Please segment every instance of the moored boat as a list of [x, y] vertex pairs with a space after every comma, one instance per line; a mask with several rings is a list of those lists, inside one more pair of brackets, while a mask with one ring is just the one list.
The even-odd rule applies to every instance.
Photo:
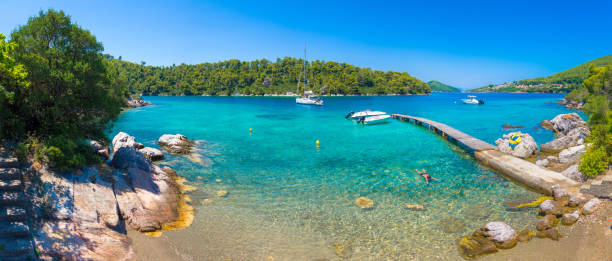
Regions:
[[367, 116], [368, 117], [365, 116], [358, 119], [357, 122], [366, 125], [371, 125], [385, 123], [392, 117], [389, 115], [383, 114], [385, 115]]
[[381, 115], [385, 115], [386, 113], [387, 112], [377, 111], [376, 111], [367, 110], [354, 113], [356, 112], [351, 112], [344, 117], [348, 119], [349, 117], [353, 119], [357, 119], [363, 117], [376, 116]]
[[467, 98], [468, 99], [462, 99], [462, 102], [466, 104], [484, 104], [484, 102], [485, 101], [476, 99], [476, 96], [472, 95], [468, 95]]

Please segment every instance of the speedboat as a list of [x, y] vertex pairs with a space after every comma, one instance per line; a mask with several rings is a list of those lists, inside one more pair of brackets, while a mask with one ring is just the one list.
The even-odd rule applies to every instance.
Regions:
[[462, 99], [462, 102], [466, 104], [484, 104], [484, 101], [476, 99], [476, 96], [472, 95], [468, 95], [467, 98], [468, 99]]
[[356, 113], [351, 111], [351, 112], [345, 116], [346, 119], [350, 118], [349, 117], [353, 119], [358, 119], [362, 117], [377, 116], [386, 114], [386, 112], [378, 111], [365, 110], [365, 111], [356, 112]]
[[391, 118], [391, 116], [389, 115], [383, 114], [385, 115], [368, 116], [364, 116], [358, 119], [357, 122], [357, 123], [361, 123], [365, 125], [371, 125], [384, 123], [388, 122], [389, 118]]

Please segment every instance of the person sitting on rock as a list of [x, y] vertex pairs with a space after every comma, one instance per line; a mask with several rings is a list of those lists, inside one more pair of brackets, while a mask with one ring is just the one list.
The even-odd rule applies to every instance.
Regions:
[[422, 171], [420, 171], [417, 169], [415, 169], [415, 171], [425, 178], [426, 183], [429, 184], [429, 179], [432, 179], [438, 181], [440, 180], [429, 175], [425, 169], [422, 169]]

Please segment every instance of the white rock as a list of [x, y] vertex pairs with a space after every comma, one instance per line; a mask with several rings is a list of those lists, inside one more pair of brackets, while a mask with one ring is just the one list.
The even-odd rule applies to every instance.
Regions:
[[164, 158], [164, 154], [159, 150], [154, 148], [149, 147], [145, 147], [139, 150], [139, 151], [145, 155], [145, 157], [149, 158], [152, 161], [162, 160]]
[[561, 163], [578, 162], [579, 158], [585, 151], [585, 145], [578, 145], [580, 146], [576, 146], [568, 148], [564, 150], [559, 153], [559, 162]]
[[576, 113], [571, 113], [567, 114], [561, 114], [552, 119], [551, 122], [555, 131], [564, 134], [568, 133], [571, 130], [578, 127], [585, 126], [587, 126], [586, 125], [585, 121], [581, 119], [579, 115]]
[[120, 132], [114, 137], [112, 141], [113, 149], [113, 153], [114, 153], [120, 148], [124, 147], [135, 148], [136, 144], [135, 138], [123, 132]]
[[547, 214], [551, 214], [555, 212], [555, 207], [553, 200], [545, 200], [539, 205], [540, 209], [541, 212]]
[[582, 193], [575, 193], [571, 195], [569, 201], [569, 205], [570, 207], [574, 207], [578, 206], [586, 201], [586, 199]]
[[594, 198], [590, 200], [583, 206], [582, 213], [585, 215], [589, 215], [594, 213], [599, 207], [601, 203], [601, 202], [598, 198]]
[[[515, 132], [502, 136], [505, 138], [502, 140], [498, 139], [496, 142], [497, 148], [498, 146], [499, 151], [521, 158], [525, 158], [530, 156], [534, 154], [534, 153], [538, 148], [537, 144], [533, 138], [527, 133], [523, 133], [519, 132]], [[521, 135], [521, 142], [515, 146], [515, 148], [510, 147], [510, 137], [514, 134]]]
[[490, 222], [485, 225], [484, 229], [487, 233], [488, 237], [493, 241], [499, 244], [502, 244], [518, 240], [517, 239], [517, 234], [515, 230], [510, 226], [502, 222], [496, 221], [498, 222]]
[[547, 159], [544, 159], [540, 160], [536, 160], [535, 164], [541, 167], [544, 167], [548, 166], [549, 162]]

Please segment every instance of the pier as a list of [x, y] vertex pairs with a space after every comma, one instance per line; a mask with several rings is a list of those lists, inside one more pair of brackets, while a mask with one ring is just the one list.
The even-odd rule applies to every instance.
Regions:
[[501, 175], [517, 182], [539, 192], [550, 195], [552, 194], [552, 186], [558, 184], [568, 188], [578, 186], [578, 183], [557, 172], [542, 168], [528, 161], [498, 151], [497, 147], [462, 132], [445, 124], [423, 118], [399, 114], [392, 114], [392, 117], [400, 121], [412, 123], [416, 125], [424, 127], [433, 132], [439, 134], [442, 138], [455, 143], [473, 153], [476, 159], [481, 163], [491, 168]]

